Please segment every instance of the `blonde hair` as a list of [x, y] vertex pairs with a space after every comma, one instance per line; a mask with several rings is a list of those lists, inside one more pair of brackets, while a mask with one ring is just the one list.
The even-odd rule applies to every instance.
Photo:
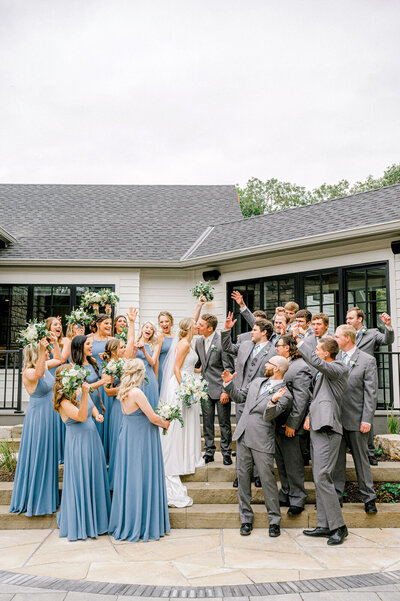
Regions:
[[114, 338], [110, 338], [106, 343], [105, 348], [105, 350], [102, 356], [104, 361], [107, 362], [114, 358], [117, 358], [117, 353], [119, 348], [122, 343], [121, 339]]
[[153, 335], [148, 339], [148, 343], [150, 346], [152, 350], [153, 350], [156, 345], [158, 341], [158, 335], [154, 324], [149, 320], [147, 320], [142, 326], [140, 332], [140, 338], [142, 337], [143, 329], [146, 324], [150, 324], [152, 326], [153, 330]]
[[167, 318], [170, 322], [172, 327], [174, 324], [174, 322], [173, 317], [171, 313], [167, 311], [163, 311], [159, 313], [158, 318], [158, 322], [160, 322], [160, 318], [163, 316]]
[[65, 399], [71, 402], [74, 406], [78, 407], [79, 405], [77, 398], [77, 390], [72, 399], [68, 399], [63, 395], [62, 391], [63, 387], [62, 380], [62, 374], [65, 370], [69, 371], [69, 370], [76, 366], [73, 364], [67, 364], [58, 366], [55, 373], [55, 382], [53, 392], [53, 405], [55, 412], [59, 413], [60, 407], [63, 400]]
[[61, 328], [61, 332], [59, 337], [58, 338], [58, 343], [61, 350], [63, 346], [63, 333], [62, 324], [61, 320], [56, 317], [49, 317], [47, 318], [46, 319], [46, 328], [50, 333], [53, 321], [57, 321], [60, 324]]
[[345, 324], [338, 326], [337, 330], [340, 330], [343, 336], [350, 337], [351, 342], [354, 344], [356, 340], [356, 336], [357, 332], [353, 326], [346, 324]]
[[180, 320], [179, 325], [179, 340], [180, 340], [186, 337], [193, 326], [193, 319], [191, 318], [184, 318]]
[[31, 346], [29, 345], [24, 347], [23, 352], [23, 371], [30, 368], [35, 368], [37, 363], [39, 354], [40, 344], [36, 344]]
[[144, 362], [140, 359], [136, 358], [125, 361], [124, 368], [120, 383], [119, 391], [117, 397], [118, 400], [123, 401], [130, 391], [131, 389], [140, 387], [143, 382], [145, 378], [145, 367]]

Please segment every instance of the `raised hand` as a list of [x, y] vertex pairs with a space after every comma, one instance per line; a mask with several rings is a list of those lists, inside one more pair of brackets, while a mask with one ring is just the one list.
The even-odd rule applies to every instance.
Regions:
[[133, 324], [135, 323], [138, 313], [138, 309], [134, 309], [133, 307], [128, 308], [127, 317], [130, 323]]
[[98, 303], [94, 303], [92, 304], [92, 308], [94, 312], [94, 313], [98, 314], [99, 312], [99, 305]]
[[237, 321], [237, 319], [233, 319], [233, 313], [229, 311], [225, 322], [225, 330], [232, 329], [235, 324]]
[[293, 323], [290, 329], [290, 333], [296, 338], [298, 338], [300, 333], [301, 328], [300, 328], [299, 324], [295, 323]]
[[112, 309], [110, 302], [109, 304], [108, 302], [105, 306], [105, 312], [107, 315], [111, 315]]
[[381, 321], [383, 322], [386, 327], [391, 327], [391, 317], [386, 313], [382, 313], [380, 316]]
[[42, 338], [40, 341], [40, 350], [47, 350], [47, 348], [49, 344], [49, 342], [47, 338]]
[[229, 371], [230, 370], [224, 370], [221, 377], [222, 377], [224, 383], [229, 384], [227, 383], [231, 382], [236, 375], [236, 373], [235, 371], [232, 375]]
[[207, 301], [207, 300], [205, 296], [203, 295], [201, 295], [198, 300], [198, 303], [202, 305], [208, 302]]
[[49, 332], [50, 342], [54, 343], [52, 344], [58, 343], [58, 339], [55, 333], [53, 332]]
[[242, 308], [243, 308], [246, 306], [244, 302], [243, 297], [239, 291], [233, 291], [231, 295], [231, 298], [236, 301], [237, 304]]
[[81, 387], [82, 391], [82, 393], [87, 392], [85, 393], [89, 393], [91, 388], [89, 384], [87, 382], [83, 382]]
[[271, 400], [275, 403], [287, 392], [287, 388], [285, 387], [284, 387], [280, 389], [273, 395]]

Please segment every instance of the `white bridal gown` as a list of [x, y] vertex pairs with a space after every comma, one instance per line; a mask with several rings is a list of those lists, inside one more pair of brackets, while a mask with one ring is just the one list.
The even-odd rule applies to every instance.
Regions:
[[[173, 405], [179, 405], [181, 409], [184, 423], [184, 427], [176, 420], [172, 421], [166, 436], [161, 434], [162, 446], [166, 479], [166, 487], [169, 506], [184, 507], [192, 505], [193, 501], [187, 494], [187, 490], [180, 479], [181, 475], [194, 473], [196, 468], [205, 465], [201, 455], [200, 402], [190, 407], [183, 405], [177, 397], [176, 393], [179, 387], [176, 377], [173, 373], [168, 382], [165, 397], [160, 400]], [[181, 369], [182, 378], [185, 374], [193, 375], [195, 366], [198, 359], [197, 353], [191, 348], [185, 359]]]

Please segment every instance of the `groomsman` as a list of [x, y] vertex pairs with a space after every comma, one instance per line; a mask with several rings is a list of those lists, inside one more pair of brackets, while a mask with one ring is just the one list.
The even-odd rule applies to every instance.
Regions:
[[[252, 322], [251, 326], [252, 328], [254, 324], [257, 319], [266, 319], [266, 315], [264, 311], [258, 310], [256, 310], [251, 314], [253, 319], [252, 318], [253, 324]], [[238, 335], [236, 343], [239, 345], [244, 342], [247, 341], [251, 340], [251, 331], [249, 331]], [[249, 311], [247, 308], [246, 306], [247, 311]]]
[[208, 402], [202, 402], [203, 427], [204, 431], [205, 449], [204, 459], [206, 463], [214, 461], [214, 455], [216, 448], [214, 439], [215, 435], [214, 421], [215, 417], [215, 408], [217, 408], [218, 419], [221, 433], [221, 449], [224, 465], [232, 465], [231, 452], [232, 433], [230, 416], [231, 410], [231, 403], [229, 397], [223, 388], [221, 380], [221, 373], [229, 367], [229, 362], [225, 359], [222, 349], [220, 335], [215, 331], [218, 323], [216, 316], [209, 314], [204, 314], [198, 322], [198, 332], [203, 337], [196, 341], [195, 349], [199, 357], [196, 367], [202, 367], [202, 374], [208, 383], [209, 391], [209, 397]]
[[281, 414], [276, 421], [276, 452], [275, 457], [280, 477], [281, 487], [279, 494], [280, 505], [289, 507], [287, 514], [291, 516], [297, 515], [303, 511], [307, 496], [304, 485], [304, 467], [303, 452], [301, 442], [305, 434], [303, 426], [305, 417], [308, 412], [311, 396], [311, 387], [312, 375], [310, 369], [297, 350], [296, 340], [290, 335], [285, 335], [280, 338], [276, 347], [279, 355], [289, 360], [289, 367], [284, 376], [285, 383], [293, 398], [293, 403], [291, 409]]
[[274, 328], [275, 334], [271, 337], [271, 341], [274, 345], [276, 347], [281, 336], [286, 335], [287, 327], [289, 322], [289, 318], [284, 311], [275, 315]]
[[287, 332], [289, 335], [291, 326], [294, 323], [296, 314], [299, 310], [300, 308], [298, 304], [293, 301], [289, 301], [291, 302], [286, 303], [284, 307], [284, 310], [289, 319], [289, 321], [287, 327]]
[[378, 385], [378, 375], [375, 358], [355, 347], [356, 331], [352, 326], [346, 324], [338, 327], [335, 333], [335, 338], [341, 350], [339, 357], [349, 369], [349, 376], [342, 406], [342, 416], [343, 436], [334, 475], [335, 485], [340, 500], [342, 502], [346, 479], [346, 447], [349, 447], [354, 460], [361, 497], [365, 505], [365, 513], [377, 513], [377, 508], [375, 503], [376, 495], [374, 490], [371, 469], [368, 459], [367, 441], [374, 414]]
[[[245, 388], [254, 379], [263, 375], [265, 370], [265, 363], [273, 356], [277, 354], [275, 347], [269, 340], [273, 333], [273, 328], [272, 323], [267, 320], [259, 319], [255, 321], [251, 334], [251, 340], [238, 345], [233, 344], [231, 337], [231, 330], [236, 322], [233, 318], [233, 313], [228, 313], [225, 325], [225, 329], [221, 334], [221, 340], [223, 352], [228, 356], [236, 356], [235, 363], [235, 371], [237, 375], [235, 383], [238, 389]], [[236, 423], [238, 424], [242, 414], [243, 408], [242, 404], [236, 404]], [[254, 473], [256, 487], [261, 487], [261, 482], [256, 472]], [[237, 478], [232, 485], [237, 488]]]
[[[385, 330], [383, 334], [376, 328], [367, 329], [363, 324], [365, 314], [363, 310], [358, 307], [353, 307], [348, 310], [346, 318], [347, 324], [353, 326], [356, 330], [356, 346], [372, 356], [378, 351], [381, 346], [393, 344], [394, 340], [394, 331], [391, 324], [391, 318], [386, 312], [379, 316], [385, 326]], [[376, 466], [377, 462], [375, 455], [373, 424], [368, 434], [368, 456], [370, 464]], [[377, 397], [376, 396], [375, 407], [376, 410]]]
[[[241, 313], [252, 329], [257, 318], [268, 319], [264, 311], [256, 310], [252, 314], [244, 302], [243, 297], [238, 291], [233, 291], [231, 296], [236, 302], [239, 305]], [[276, 346], [280, 336], [286, 333], [286, 330], [289, 322], [289, 318], [286, 314], [282, 306], [281, 312], [276, 312], [274, 318], [274, 332], [269, 341]], [[251, 339], [251, 332], [247, 332], [239, 335], [237, 341], [239, 345], [242, 341]]]
[[240, 534], [244, 536], [251, 534], [254, 515], [251, 505], [251, 482], [254, 464], [256, 465], [262, 486], [265, 504], [269, 519], [269, 536], [276, 537], [280, 535], [280, 523], [281, 517], [277, 486], [274, 471], [275, 433], [275, 426], [272, 420], [285, 410], [289, 408], [292, 401], [292, 397], [285, 387], [283, 377], [288, 368], [288, 362], [284, 357], [273, 356], [265, 364], [265, 377], [255, 379], [243, 389], [236, 387], [232, 381], [237, 375], [225, 371], [222, 375], [226, 391], [237, 404], [244, 404], [243, 412], [235, 431], [234, 438], [237, 442], [237, 451], [239, 512], [241, 521]]
[[[304, 341], [312, 350], [316, 349], [318, 342], [326, 337], [328, 333], [329, 323], [329, 316], [323, 313], [317, 313], [312, 316], [311, 324], [312, 324], [313, 333], [307, 336]], [[296, 330], [299, 334], [300, 338], [305, 335], [305, 331]]]
[[348, 535], [334, 483], [333, 475], [339, 453], [343, 430], [341, 422], [341, 406], [348, 379], [348, 367], [337, 358], [339, 347], [336, 341], [329, 337], [323, 339], [318, 342], [315, 353], [310, 345], [299, 337], [299, 326], [295, 325], [293, 331], [297, 341], [297, 347], [304, 360], [317, 371], [314, 381], [314, 388], [308, 416], [305, 421], [304, 429], [310, 429], [313, 476], [316, 490], [317, 510], [317, 527], [311, 530], [303, 530], [304, 535], [315, 537], [328, 537], [328, 545], [340, 545]]
[[312, 335], [314, 332], [311, 324], [312, 320], [312, 316], [311, 312], [306, 309], [300, 309], [296, 314], [295, 318], [295, 322], [300, 326], [301, 330], [306, 333], [301, 337], [306, 338]]

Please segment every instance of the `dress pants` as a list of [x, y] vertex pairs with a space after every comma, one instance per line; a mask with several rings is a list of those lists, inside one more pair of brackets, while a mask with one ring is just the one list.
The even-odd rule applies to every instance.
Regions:
[[289, 502], [290, 506], [304, 507], [307, 496], [304, 485], [304, 464], [301, 446], [300, 436], [288, 437], [283, 434], [279, 433], [276, 436], [276, 444], [275, 459], [277, 464], [281, 485], [279, 493], [279, 500], [284, 503]]
[[335, 488], [333, 474], [337, 462], [342, 436], [332, 430], [324, 431], [318, 431], [310, 430], [311, 444], [312, 467], [316, 493], [317, 515], [317, 526], [323, 528], [328, 528], [332, 531], [344, 525], [344, 521], [338, 497]]
[[373, 424], [371, 424], [371, 428], [367, 435], [368, 441], [367, 439], [368, 456], [374, 458], [375, 458], [375, 452], [374, 435]]
[[[245, 403], [237, 403], [235, 408], [236, 414], [236, 426], [239, 422], [239, 421], [244, 409]], [[257, 469], [255, 465], [253, 465], [253, 472], [252, 479], [254, 480], [258, 475]], [[238, 476], [238, 463], [236, 458], [236, 466], [237, 478]]]
[[237, 442], [238, 493], [239, 501], [239, 511], [241, 523], [253, 523], [254, 514], [251, 505], [251, 483], [254, 463], [256, 465], [262, 485], [264, 500], [268, 515], [270, 525], [279, 525], [281, 517], [278, 494], [278, 490], [275, 477], [274, 466], [274, 455], [271, 453], [266, 453], [249, 448], [243, 441], [243, 435]]
[[218, 420], [221, 432], [221, 451], [223, 455], [231, 455], [232, 434], [230, 414], [231, 410], [231, 402], [222, 405], [219, 399], [213, 399], [209, 397], [207, 401], [202, 401], [203, 428], [205, 444], [204, 450], [206, 455], [213, 456], [216, 450], [215, 443], [215, 429], [214, 425], [215, 415], [215, 407], [217, 407]]
[[343, 435], [338, 458], [334, 473], [334, 477], [335, 487], [340, 500], [343, 496], [346, 479], [346, 447], [349, 446], [354, 461], [359, 488], [362, 499], [364, 503], [375, 499], [376, 495], [373, 486], [373, 479], [371, 469], [368, 458], [368, 433], [363, 434], [359, 431], [350, 431], [343, 429]]

